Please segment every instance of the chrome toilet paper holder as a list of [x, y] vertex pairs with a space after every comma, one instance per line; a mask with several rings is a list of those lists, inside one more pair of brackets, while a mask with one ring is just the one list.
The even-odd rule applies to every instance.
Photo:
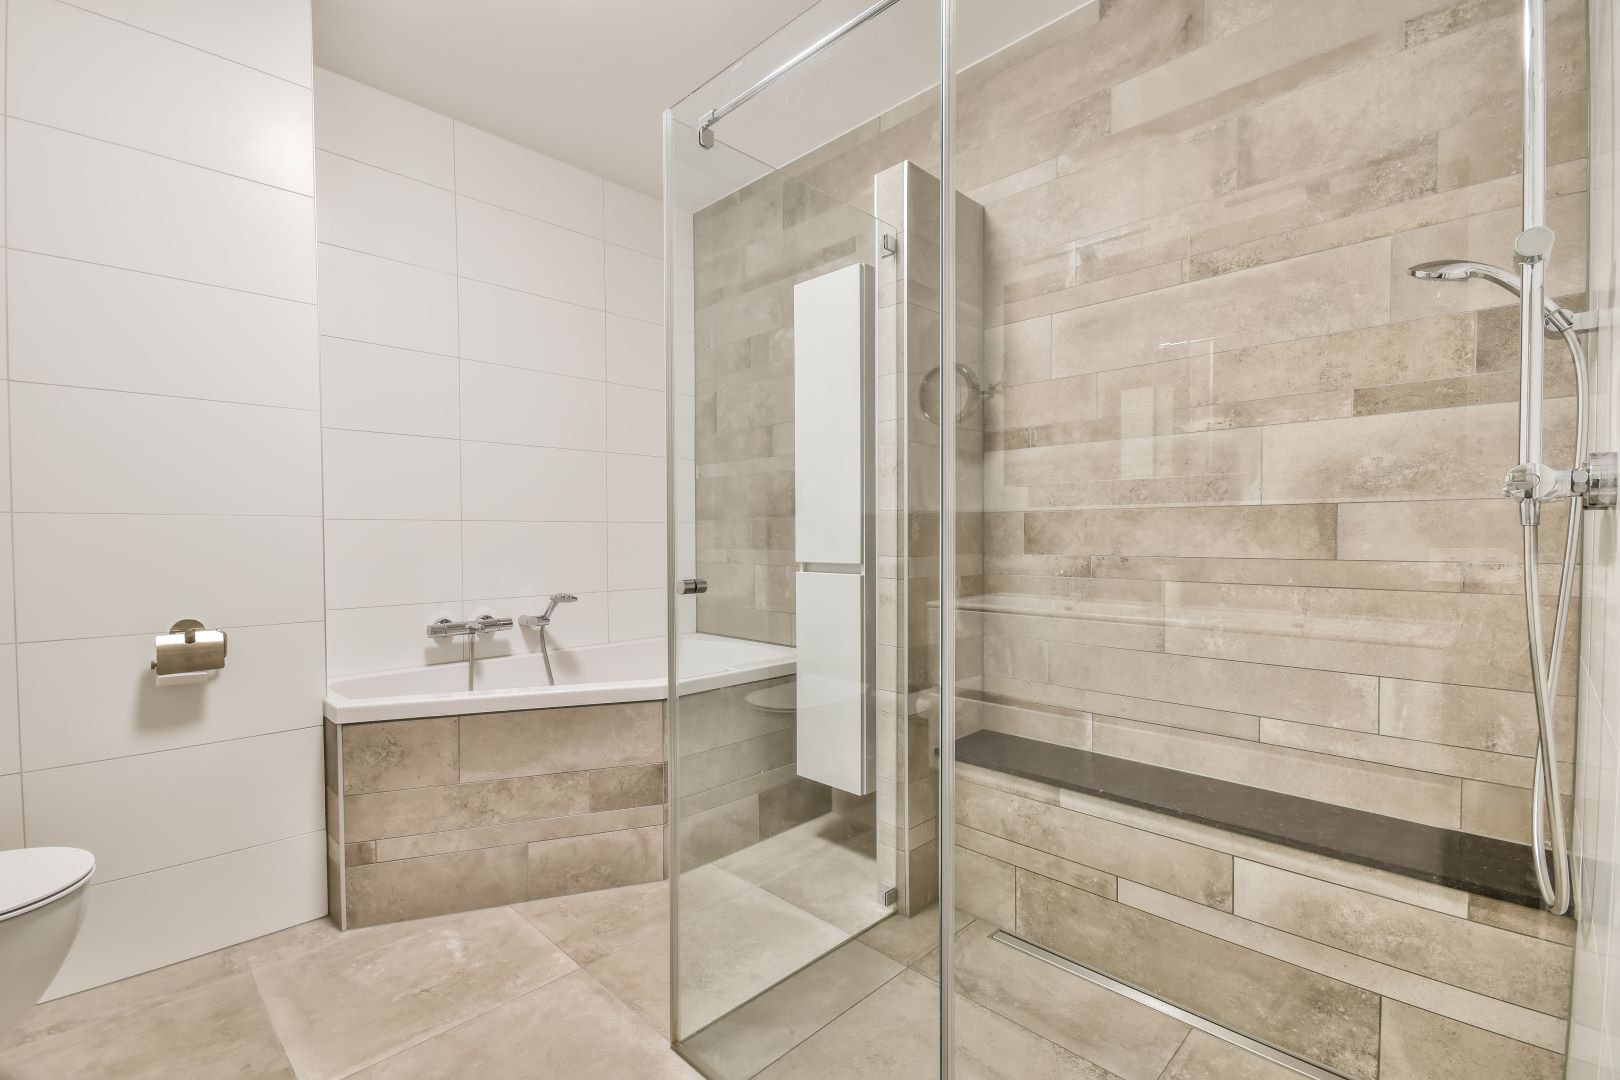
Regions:
[[202, 622], [192, 619], [182, 619], [171, 626], [169, 633], [157, 635], [154, 642], [155, 655], [151, 665], [159, 685], [169, 682], [192, 682], [205, 678], [224, 668], [228, 647], [227, 632], [208, 629]]

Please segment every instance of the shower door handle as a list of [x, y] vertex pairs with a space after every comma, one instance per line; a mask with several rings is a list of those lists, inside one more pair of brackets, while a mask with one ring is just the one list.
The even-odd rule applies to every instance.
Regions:
[[689, 579], [681, 579], [677, 584], [677, 595], [689, 595], [702, 594], [708, 592], [708, 584], [705, 578], [691, 578]]

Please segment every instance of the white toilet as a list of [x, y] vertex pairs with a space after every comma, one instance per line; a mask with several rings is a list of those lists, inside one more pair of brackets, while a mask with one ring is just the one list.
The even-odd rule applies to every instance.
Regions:
[[27, 1010], [37, 1002], [59, 970], [80, 928], [86, 903], [86, 886], [95, 868], [94, 855], [81, 849], [62, 847], [41, 847], [0, 851], [0, 972], [6, 973], [0, 980], [0, 1040], [6, 1036]]

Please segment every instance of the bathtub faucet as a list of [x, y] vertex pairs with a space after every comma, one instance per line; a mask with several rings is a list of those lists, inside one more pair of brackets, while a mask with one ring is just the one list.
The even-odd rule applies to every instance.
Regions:
[[431, 638], [443, 638], [461, 636], [472, 636], [512, 628], [513, 620], [509, 618], [498, 618], [492, 615], [486, 614], [474, 620], [464, 621], [453, 621], [447, 618], [442, 618], [427, 626], [427, 636]]
[[575, 594], [557, 593], [549, 596], [549, 604], [545, 612], [540, 615], [533, 615], [521, 616], [518, 621], [521, 627], [532, 629], [542, 629], [550, 625], [554, 613], [559, 604], [576, 602], [578, 598]]

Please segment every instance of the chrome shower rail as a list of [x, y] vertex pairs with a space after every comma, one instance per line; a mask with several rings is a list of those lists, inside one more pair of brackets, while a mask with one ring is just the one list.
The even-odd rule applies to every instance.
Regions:
[[713, 126], [799, 65], [813, 57], [872, 18], [894, 5], [899, 0], [880, 0], [824, 36], [773, 70], [751, 86], [724, 104], [704, 114], [698, 123], [697, 134], [699, 145], [705, 149], [713, 147]]

